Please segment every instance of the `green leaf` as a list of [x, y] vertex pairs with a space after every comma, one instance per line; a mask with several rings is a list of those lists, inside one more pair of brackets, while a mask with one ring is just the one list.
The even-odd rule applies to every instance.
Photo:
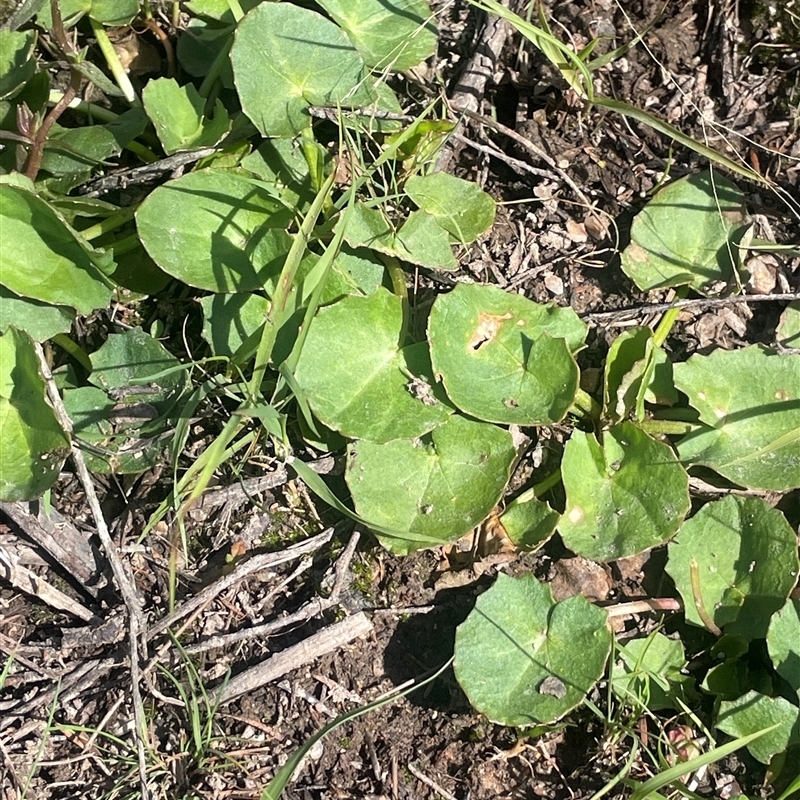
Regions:
[[318, 13], [286, 3], [264, 3], [249, 12], [239, 25], [231, 54], [235, 82], [244, 111], [264, 136], [291, 137], [310, 127], [312, 119], [307, 110], [309, 106], [334, 107], [367, 104], [374, 99], [363, 60], [340, 28]]
[[703, 427], [681, 439], [676, 446], [682, 461], [707, 465], [728, 479], [746, 487], [782, 491], [800, 486], [800, 354], [775, 354], [756, 345], [734, 351], [718, 350], [707, 356], [696, 354], [687, 361], [674, 365], [675, 385], [689, 397], [689, 402], [699, 413]]
[[637, 327], [621, 333], [613, 342], [606, 359], [604, 382], [604, 418], [612, 423], [617, 423], [633, 417], [637, 420], [642, 420], [644, 416], [644, 403], [646, 391], [654, 372], [655, 362], [655, 353], [652, 330], [644, 327]]
[[494, 221], [496, 208], [494, 200], [474, 182], [464, 180], [443, 172], [438, 172], [423, 176], [416, 176], [409, 178], [405, 185], [405, 192], [418, 207], [434, 217], [438, 224], [443, 228], [458, 242], [465, 245], [471, 243], [490, 228]]
[[607, 628], [605, 611], [591, 604], [580, 594], [556, 604], [548, 585], [539, 583], [532, 575], [512, 578], [500, 573], [493, 587], [479, 597], [473, 610], [456, 631], [454, 670], [458, 681], [473, 706], [492, 721], [503, 725], [524, 726], [554, 722], [580, 703], [602, 675], [611, 645], [611, 635]]
[[578, 369], [572, 354], [581, 347], [588, 330], [571, 309], [537, 304], [519, 295], [507, 293], [494, 286], [458, 284], [453, 291], [436, 299], [429, 319], [428, 336], [431, 346], [431, 358], [436, 376], [443, 381], [448, 395], [458, 408], [477, 418], [497, 423], [529, 425], [554, 423], [562, 419], [574, 400], [578, 386]]
[[[501, 428], [455, 416], [418, 440], [403, 439], [382, 444], [366, 441], [357, 441], [349, 449], [346, 479], [359, 515], [382, 528], [410, 532], [411, 541], [378, 536], [385, 547], [400, 555], [431, 544], [431, 538], [443, 544], [458, 539], [487, 517], [502, 496], [516, 453], [510, 434]], [[421, 536], [418, 542], [413, 541], [413, 535]]]
[[800, 300], [791, 303], [785, 308], [780, 318], [779, 324], [776, 331], [776, 342], [783, 347], [788, 348], [800, 349]]
[[509, 503], [499, 520], [509, 539], [519, 548], [529, 552], [539, 549], [553, 535], [561, 515], [551, 509], [549, 504], [536, 498], [531, 491], [524, 494]]
[[688, 476], [668, 446], [651, 438], [631, 423], [626, 422], [605, 431], [601, 445], [593, 435], [574, 430], [566, 446], [562, 464], [562, 477], [567, 498], [565, 511], [559, 524], [559, 530], [566, 546], [576, 553], [598, 561], [609, 561], [633, 555], [664, 543], [674, 535], [689, 509]]
[[264, 324], [270, 303], [268, 299], [260, 295], [244, 293], [235, 294], [217, 294], [204, 297], [199, 300], [203, 310], [204, 320], [202, 336], [210, 345], [214, 355], [232, 356], [246, 340]]
[[[79, 21], [81, 17], [87, 14], [100, 23], [110, 26], [120, 26], [127, 25], [139, 13], [139, 0], [59, 0], [60, 12], [66, 26], [70, 27]], [[37, 18], [40, 24], [45, 28], [51, 30], [53, 26], [49, 3], [47, 2]]]
[[158, 434], [149, 438], [139, 436], [139, 428], [157, 417], [157, 411], [148, 403], [146, 394], [140, 397], [136, 403], [118, 404], [103, 391], [93, 386], [85, 386], [64, 391], [64, 405], [73, 424], [74, 435], [95, 448], [102, 448], [106, 453], [102, 455], [87, 448], [84, 454], [85, 463], [91, 471], [100, 474], [137, 474], [155, 466], [161, 458], [167, 443], [166, 437]]
[[52, 408], [45, 399], [45, 383], [39, 373], [38, 361], [32, 341], [27, 335], [10, 327], [0, 338], [0, 428], [2, 432], [2, 446], [0, 450], [0, 501], [9, 502], [34, 499], [42, 495], [56, 479], [69, 451], [69, 439], [58, 423]]
[[405, 71], [417, 65], [435, 52], [437, 41], [437, 32], [427, 0], [392, 0], [391, 4], [378, 0], [319, 0], [319, 3], [346, 32], [368, 66], [377, 69], [388, 68], [397, 72]]
[[111, 157], [119, 154], [122, 149], [113, 133], [108, 127], [100, 125], [76, 128], [64, 128], [54, 125], [46, 144], [41, 163], [41, 169], [55, 176], [66, 176], [78, 173], [85, 173], [104, 162]]
[[[205, 17], [228, 23], [233, 23], [235, 19], [231, 9], [232, 3], [228, 0], [191, 0], [184, 5], [193, 15]], [[237, 0], [237, 4], [246, 12], [250, 10], [258, 4], [262, 0]]]
[[31, 299], [19, 297], [0, 284], [0, 333], [5, 333], [10, 325], [26, 333], [35, 341], [44, 342], [57, 334], [69, 331], [75, 314], [72, 309], [60, 306], [55, 306]]
[[214, 114], [211, 119], [207, 118], [204, 112], [206, 100], [191, 83], [180, 87], [175, 80], [170, 78], [159, 78], [148, 82], [142, 94], [144, 107], [167, 154], [172, 154], [182, 150], [212, 146], [218, 143], [230, 128], [230, 119], [221, 101], [217, 100], [214, 107]]
[[766, 635], [771, 615], [781, 608], [797, 580], [800, 565], [798, 561], [796, 536], [783, 515], [760, 498], [730, 496], [707, 504], [685, 523], [669, 547], [669, 560], [666, 568], [683, 598], [687, 620], [697, 625], [704, 625], [696, 607], [691, 578], [692, 562], [696, 562], [702, 603], [713, 622], [727, 634], [739, 634], [748, 639], [762, 638]]
[[442, 270], [452, 270], [458, 267], [447, 232], [438, 224], [434, 217], [423, 211], [418, 210], [411, 213], [399, 230], [393, 242], [393, 253], [399, 258], [412, 264]]
[[453, 411], [434, 384], [425, 346], [420, 344], [401, 347], [399, 342], [402, 323], [402, 301], [381, 287], [373, 294], [366, 297], [348, 296], [330, 306], [320, 309], [311, 326], [297, 366], [295, 377], [315, 413], [324, 424], [348, 437], [369, 439], [378, 442], [417, 437], [443, 423]]
[[268, 279], [276, 280], [291, 245], [291, 238], [283, 229], [291, 220], [291, 213], [265, 189], [258, 186], [241, 171], [218, 171], [209, 169], [186, 175], [155, 189], [139, 207], [136, 217], [140, 238], [154, 261], [166, 272], [191, 286], [216, 292], [251, 291], [261, 288]]
[[[270, 139], [265, 141], [253, 152], [242, 159], [241, 166], [258, 176], [267, 183], [271, 184], [289, 206], [296, 207], [307, 207], [313, 200], [316, 193], [312, 183], [310, 171], [300, 143], [292, 139]], [[322, 155], [326, 162], [326, 167], [330, 167], [330, 159], [327, 151]]]
[[54, 210], [45, 202], [26, 190], [7, 184], [0, 184], [0, 223], [3, 239], [3, 258], [2, 283], [15, 294], [55, 305], [70, 306], [85, 315], [108, 305], [112, 293], [96, 266], [96, 261]]
[[730, 281], [739, 263], [739, 253], [734, 236], [741, 232], [747, 221], [743, 196], [736, 186], [719, 175], [704, 172], [675, 181], [656, 193], [634, 220], [631, 230], [631, 242], [622, 253], [622, 269], [644, 291], [672, 286], [689, 285], [701, 292], [707, 292], [717, 283]]
[[716, 727], [733, 736], [742, 737], [772, 726], [776, 726], [773, 730], [756, 739], [748, 745], [748, 750], [758, 761], [767, 764], [774, 754], [784, 752], [790, 745], [800, 743], [800, 709], [781, 697], [768, 697], [752, 691], [737, 700], [721, 702], [717, 718]]
[[772, 617], [767, 632], [767, 643], [770, 656], [778, 674], [785, 679], [797, 693], [800, 700], [800, 599], [790, 599]]
[[348, 219], [344, 237], [348, 244], [354, 248], [365, 247], [421, 266], [449, 270], [457, 268], [458, 264], [454, 256], [447, 232], [428, 213], [421, 211], [412, 212], [398, 232], [380, 209], [370, 207], [356, 202]]
[[187, 385], [187, 376], [177, 360], [162, 345], [139, 328], [133, 328], [122, 334], [112, 334], [91, 357], [93, 369], [90, 380], [94, 385], [64, 391], [64, 404], [74, 424], [75, 435], [92, 445], [107, 452], [103, 455], [88, 450], [84, 455], [88, 467], [96, 472], [107, 474], [137, 474], [158, 463], [172, 434], [176, 402]]
[[[91, 355], [93, 370], [89, 380], [96, 386], [105, 390], [121, 390], [125, 398], [122, 402], [138, 403], [142, 397], [146, 397], [146, 402], [163, 414], [173, 407], [176, 395], [183, 391], [187, 383], [186, 371], [178, 369], [180, 362], [157, 341], [139, 328], [133, 328], [122, 334], [111, 334], [100, 348]], [[133, 387], [145, 387], [147, 391], [137, 392]]]
[[194, 18], [190, 21], [178, 40], [177, 51], [178, 60], [185, 72], [195, 77], [203, 77], [208, 73], [209, 67], [218, 57], [222, 59], [218, 80], [225, 89], [233, 89], [233, 75], [228, 53], [235, 28], [233, 24], [225, 25]]
[[92, 0], [89, 15], [95, 20], [107, 26], [121, 26], [129, 24], [139, 13], [139, 0]]
[[679, 684], [683, 681], [680, 672], [686, 664], [683, 646], [679, 640], [670, 639], [659, 631], [645, 638], [633, 640], [618, 648], [616, 661], [613, 665], [611, 673], [611, 689], [620, 701], [629, 706], [641, 706], [653, 711], [676, 707], [675, 694], [670, 684]]
[[7, 30], [0, 30], [0, 100], [11, 97], [30, 80], [36, 69], [36, 61], [34, 54], [37, 36], [35, 31], [20, 32]]

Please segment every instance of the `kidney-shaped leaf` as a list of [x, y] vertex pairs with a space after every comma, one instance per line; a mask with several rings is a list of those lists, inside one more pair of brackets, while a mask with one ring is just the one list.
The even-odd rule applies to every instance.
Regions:
[[283, 229], [291, 220], [291, 212], [264, 189], [256, 185], [242, 171], [219, 171], [207, 169], [186, 175], [155, 189], [142, 204], [136, 214], [139, 235], [150, 256], [166, 272], [191, 286], [216, 292], [253, 291], [279, 275], [292, 241]]
[[532, 575], [512, 578], [500, 573], [493, 587], [479, 597], [472, 612], [456, 631], [454, 668], [457, 679], [473, 706], [493, 722], [514, 726], [528, 726], [557, 720], [580, 703], [602, 675], [611, 645], [611, 636], [607, 628], [605, 611], [591, 604], [580, 594], [556, 604], [548, 585], [539, 583]]
[[735, 185], [718, 175], [705, 172], [674, 181], [656, 194], [634, 220], [631, 230], [631, 242], [622, 253], [622, 269], [643, 291], [687, 284], [701, 292], [719, 281], [728, 282], [738, 264], [738, 250], [734, 242], [735, 234], [742, 230], [747, 220], [743, 196]]
[[337, 107], [370, 103], [374, 98], [363, 61], [345, 34], [338, 26], [318, 13], [289, 3], [262, 3], [246, 15], [239, 25], [231, 54], [235, 82], [244, 111], [264, 136], [293, 136], [312, 124], [307, 110], [309, 106]]
[[593, 435], [575, 430], [566, 446], [562, 464], [562, 475], [566, 496], [566, 508], [558, 527], [565, 543], [573, 552], [598, 561], [609, 561], [633, 555], [663, 543], [675, 534], [689, 509], [688, 476], [668, 446], [653, 439], [634, 425], [626, 422], [605, 431], [602, 446]]
[[473, 421], [455, 415], [421, 439], [392, 441], [382, 445], [362, 440], [352, 445], [349, 452], [346, 478], [358, 513], [368, 521], [390, 530], [404, 531], [421, 536], [419, 542], [378, 537], [389, 550], [401, 554], [436, 543], [445, 543], [458, 539], [486, 518], [502, 496], [515, 456], [515, 450], [510, 433], [495, 426]]
[[448, 232], [457, 242], [468, 245], [492, 226], [495, 215], [495, 201], [475, 183], [454, 176], [444, 172], [437, 172], [424, 176], [415, 176], [408, 179], [405, 186], [405, 191], [418, 207], [434, 217], [438, 224]]
[[686, 522], [669, 546], [668, 570], [683, 598], [686, 619], [702, 627], [703, 623], [696, 607], [695, 590], [692, 585], [692, 564], [696, 564], [696, 583], [707, 615], [727, 634], [740, 634], [749, 640], [765, 637], [772, 614], [783, 606], [797, 579], [799, 569], [796, 536], [781, 512], [772, 508], [762, 499], [728, 496], [721, 500], [708, 503]]
[[733, 701], [722, 701], [718, 713], [716, 727], [735, 737], [743, 737], [776, 726], [774, 729], [757, 738], [748, 745], [748, 750], [760, 762], [768, 764], [773, 754], [785, 752], [788, 747], [800, 743], [800, 709], [782, 697], [768, 697], [753, 690]]
[[767, 633], [767, 642], [769, 653], [776, 670], [791, 686], [797, 693], [800, 700], [800, 656], [798, 652], [800, 645], [800, 599], [793, 599], [789, 598], [782, 608], [774, 614], [770, 622]]
[[425, 345], [412, 345], [401, 349], [402, 301], [382, 287], [373, 294], [366, 297], [349, 296], [319, 311], [311, 326], [298, 363], [295, 377], [315, 413], [323, 423], [347, 436], [381, 442], [397, 439], [417, 437], [443, 423], [452, 412], [452, 408], [436, 396], [442, 391], [434, 387]]
[[98, 270], [95, 261], [60, 217], [48, 204], [27, 190], [3, 183], [0, 187], [0, 224], [3, 240], [2, 271], [0, 281], [15, 294], [56, 305], [70, 306], [83, 315], [107, 305], [111, 296], [111, 290]]
[[69, 440], [57, 421], [53, 410], [45, 399], [45, 384], [39, 373], [38, 361], [32, 342], [28, 336], [10, 327], [0, 338], [0, 428], [2, 432], [2, 445], [0, 449], [0, 500], [6, 502], [35, 499], [43, 494], [55, 480], [69, 450]]
[[718, 350], [707, 356], [694, 355], [687, 361], [674, 365], [675, 385], [688, 396], [691, 404], [699, 413], [703, 428], [680, 439], [677, 446], [682, 460], [706, 465], [738, 484], [752, 488], [784, 490], [800, 486], [800, 354], [774, 354], [755, 345], [734, 351]]
[[437, 40], [437, 34], [428, 3], [424, 0], [392, 0], [391, 4], [383, 0], [319, 0], [319, 3], [346, 32], [368, 66], [379, 69], [387, 67], [394, 71], [403, 71], [415, 66], [435, 52]]
[[497, 423], [529, 425], [554, 423], [561, 420], [574, 400], [578, 383], [578, 369], [572, 355], [582, 344], [586, 335], [586, 327], [571, 309], [537, 304], [521, 296], [507, 293], [494, 286], [459, 284], [453, 291], [436, 299], [429, 318], [428, 335], [435, 374], [443, 381], [449, 397], [459, 408], [477, 418]]

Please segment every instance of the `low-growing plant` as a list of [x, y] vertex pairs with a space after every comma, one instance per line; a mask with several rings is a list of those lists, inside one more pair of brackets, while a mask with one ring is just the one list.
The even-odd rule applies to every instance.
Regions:
[[[178, 64], [197, 82], [156, 77], [137, 94], [108, 44], [107, 27], [152, 18], [148, 4], [26, 3], [48, 45], [69, 66], [70, 90], [52, 91], [34, 31], [2, 30], [0, 137], [15, 145], [0, 152], [3, 268], [0, 290], [0, 409], [3, 426], [0, 496], [5, 501], [38, 498], [54, 483], [72, 445], [80, 447], [95, 472], [140, 473], [168, 458], [176, 475], [172, 493], [151, 518], [150, 527], [171, 511], [179, 521], [221, 468], [263, 447], [285, 460], [320, 498], [365, 525], [396, 555], [453, 542], [495, 514], [499, 527], [520, 550], [536, 550], [556, 532], [577, 555], [606, 563], [667, 545], [667, 569], [682, 599], [687, 623], [707, 629], [707, 669], [687, 674], [684, 647], [661, 633], [615, 650], [605, 610], [580, 596], [556, 602], [548, 586], [532, 577], [499, 577], [457, 631], [454, 672], [474, 707], [494, 722], [522, 727], [556, 722], [585, 700], [602, 678], [610, 681], [613, 697], [636, 700], [643, 710], [685, 713], [699, 691], [714, 699], [710, 724], [774, 768], [800, 741], [800, 601], [789, 597], [798, 577], [797, 537], [785, 517], [757, 494], [733, 494], [692, 507], [689, 476], [700, 467], [726, 487], [778, 493], [800, 487], [800, 355], [790, 351], [798, 335], [796, 308], [782, 321], [776, 349], [759, 346], [702, 354], [674, 363], [664, 345], [678, 313], [670, 309], [656, 328], [630, 328], [614, 341], [605, 364], [601, 398], [582, 392], [577, 358], [589, 328], [571, 308], [538, 303], [492, 286], [460, 282], [424, 311], [409, 299], [404, 268], [443, 272], [458, 267], [454, 249], [471, 244], [492, 226], [496, 203], [474, 183], [432, 170], [433, 157], [453, 127], [430, 108], [409, 124], [392, 89], [392, 75], [429, 57], [436, 47], [436, 29], [426, 0], [402, 0], [391, 10], [380, 0], [317, 0], [318, 10], [294, 4], [195, 0], [177, 51]], [[742, 254], [751, 232], [741, 189], [713, 170], [666, 183], [635, 218], [621, 268], [642, 291], [670, 288], [712, 296], [741, 286]], [[184, 156], [196, 166], [122, 207], [83, 194], [96, 172], [124, 150], [147, 162]], [[518, 454], [513, 431], [558, 424], [569, 431], [560, 468], [502, 507]], [[196, 299], [205, 345], [193, 341], [181, 359], [158, 339], [165, 321], [137, 319], [137, 308], [174, 280]], [[345, 451], [348, 499], [340, 499], [300, 457], [306, 451]], [[113, 299], [131, 315], [96, 347], [75, 334], [74, 321], [108, 307]], [[62, 350], [54, 377], [73, 425], [65, 432], [48, 402], [36, 344], [49, 341]], [[70, 128], [58, 123], [86, 81], [131, 105], [122, 115], [77, 103]], [[221, 425], [210, 444], [188, 465], [182, 457], [197, 410], [212, 408]], [[584, 71], [543, 28], [537, 43], [594, 103]], [[84, 14], [114, 82], [73, 43]], [[564, 508], [543, 498], [558, 483], [564, 487]], [[761, 643], [768, 657], [753, 665]]]

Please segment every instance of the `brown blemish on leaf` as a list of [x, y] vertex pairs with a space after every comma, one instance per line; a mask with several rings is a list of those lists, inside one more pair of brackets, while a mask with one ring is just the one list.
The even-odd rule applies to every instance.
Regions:
[[631, 243], [626, 249], [627, 261], [639, 264], [649, 264], [650, 260], [650, 253], [638, 244], [636, 243]]
[[503, 322], [513, 318], [513, 314], [509, 313], [501, 316], [497, 315], [492, 315], [480, 312], [478, 322], [475, 332], [469, 342], [469, 348], [474, 351], [478, 350], [484, 345], [494, 339], [499, 331]]

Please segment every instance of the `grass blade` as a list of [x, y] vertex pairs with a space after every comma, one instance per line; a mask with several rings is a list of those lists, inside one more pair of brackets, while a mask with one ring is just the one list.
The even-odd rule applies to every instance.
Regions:
[[[654, 795], [657, 791], [679, 779], [683, 776], [724, 757], [747, 745], [756, 739], [778, 727], [776, 724], [713, 749], [687, 761], [679, 763], [639, 785], [632, 795], [630, 800], [646, 800]], [[636, 785], [631, 781], [628, 785]]]

